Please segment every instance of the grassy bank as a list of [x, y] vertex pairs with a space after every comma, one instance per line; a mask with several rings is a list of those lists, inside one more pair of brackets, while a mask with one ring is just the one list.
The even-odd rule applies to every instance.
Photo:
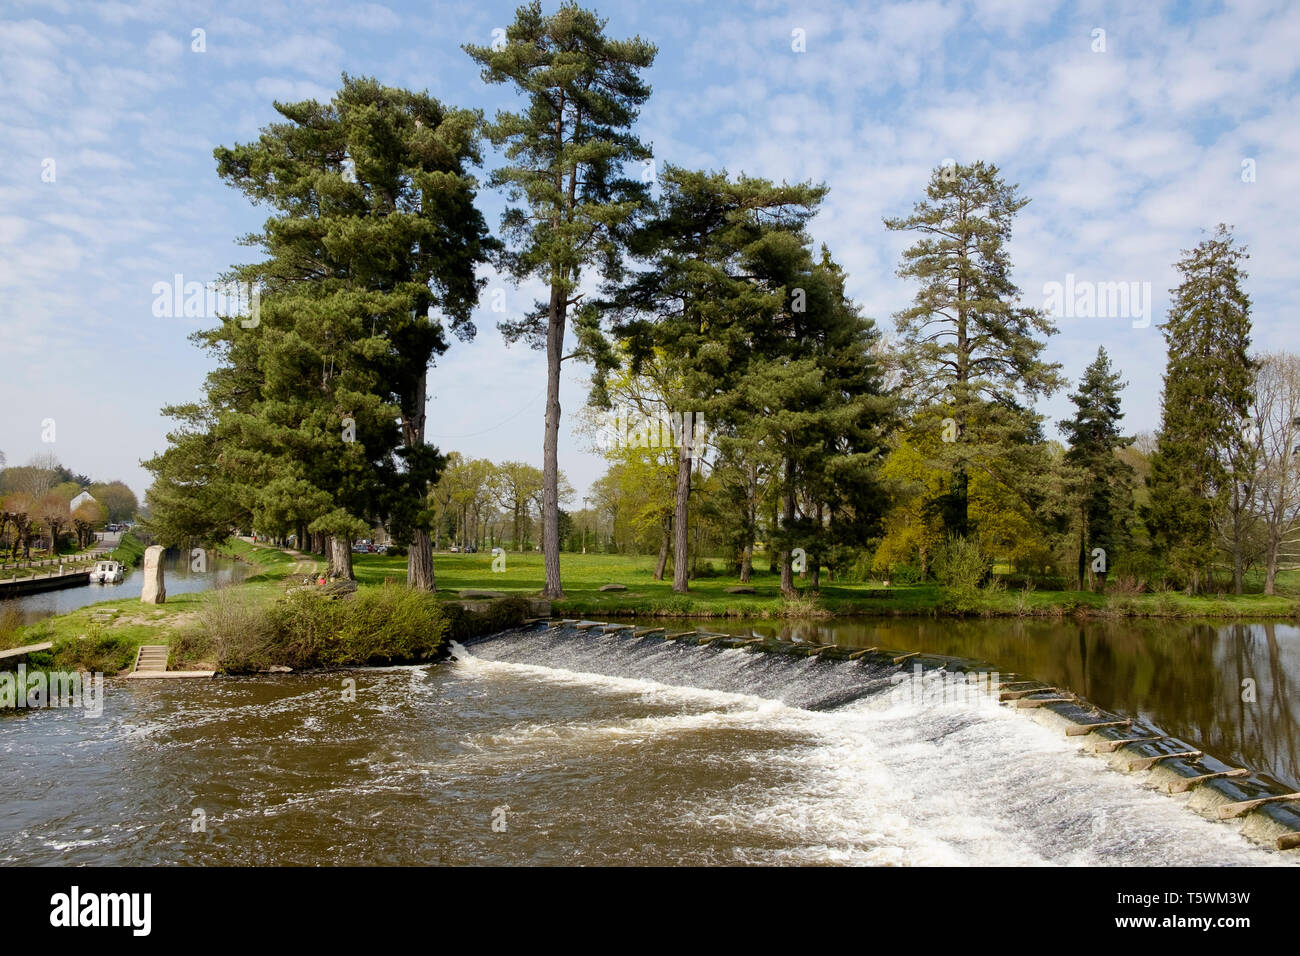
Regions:
[[117, 546], [111, 553], [110, 557], [126, 566], [134, 566], [141, 563], [146, 547], [132, 532], [125, 532], [121, 537]]
[[[519, 598], [538, 595], [545, 575], [540, 554], [507, 554], [505, 572], [491, 571], [491, 554], [437, 554], [435, 561], [439, 590], [436, 596], [416, 595], [404, 604], [403, 588], [383, 589], [385, 581], [400, 585], [406, 577], [406, 558], [375, 555], [354, 556], [360, 596], [329, 606], [300, 603], [308, 598], [285, 595], [324, 565], [320, 557], [297, 556], [263, 545], [232, 539], [219, 551], [251, 566], [245, 579], [235, 588], [170, 596], [164, 605], [142, 605], [136, 597], [107, 601], [21, 627], [14, 613], [0, 613], [0, 648], [52, 641], [55, 648], [32, 657], [28, 665], [68, 670], [82, 667], [110, 674], [130, 668], [140, 644], [171, 644], [171, 667], [245, 672], [277, 665], [296, 667], [420, 661], [437, 656], [443, 642], [510, 625], [528, 613], [521, 601], [495, 601], [487, 615], [467, 613], [455, 603], [463, 590], [488, 590]], [[982, 589], [958, 598], [935, 585], [885, 587], [877, 583], [824, 582], [820, 594], [788, 602], [780, 594], [778, 577], [761, 571], [753, 576], [753, 594], [728, 593], [737, 582], [721, 575], [697, 578], [686, 596], [672, 593], [670, 581], [653, 581], [653, 560], [648, 557], [564, 554], [561, 559], [567, 599], [552, 604], [555, 615], [601, 619], [625, 617], [791, 619], [842, 616], [971, 616], [1039, 618], [1268, 619], [1295, 618], [1300, 607], [1300, 574], [1284, 575], [1281, 594], [1191, 597], [1175, 592], [1136, 594]], [[627, 590], [601, 591], [607, 584], [622, 584]]]
[[[28, 666], [62, 670], [84, 669], [111, 674], [130, 668], [141, 644], [167, 644], [197, 623], [201, 611], [208, 605], [208, 592], [171, 594], [162, 605], [143, 605], [137, 596], [104, 601], [20, 627], [16, 612], [0, 613], [0, 648], [50, 642], [54, 644], [53, 650], [29, 655]], [[235, 540], [222, 547], [221, 552], [251, 565], [250, 573], [236, 589], [253, 605], [269, 606], [293, 583], [298, 561], [281, 550]], [[129, 534], [122, 539], [127, 554], [143, 554], [144, 546]]]
[[14, 610], [0, 613], [0, 648], [51, 642], [54, 648], [27, 655], [27, 668], [66, 671], [82, 669], [113, 675], [131, 669], [141, 644], [169, 644], [169, 668], [247, 674], [276, 667], [311, 668], [425, 662], [440, 657], [448, 641], [515, 626], [530, 613], [526, 602], [515, 600], [496, 601], [484, 612], [472, 612], [439, 596], [383, 585], [382, 575], [366, 583], [354, 596], [328, 597], [315, 589], [299, 590], [304, 578], [314, 579], [325, 562], [312, 556], [300, 556], [233, 538], [218, 549], [221, 554], [250, 565], [248, 573], [237, 586], [201, 592], [170, 595], [163, 605], [144, 605], [135, 597], [105, 601], [20, 627]]
[[[553, 604], [554, 613], [570, 616], [611, 617], [636, 616], [790, 618], [859, 615], [906, 616], [956, 616], [1204, 618], [1294, 618], [1300, 610], [1300, 573], [1281, 576], [1279, 595], [1250, 594], [1189, 597], [1181, 593], [1099, 594], [1093, 592], [985, 589], [957, 598], [935, 584], [887, 587], [877, 582], [860, 583], [830, 582], [824, 574], [820, 593], [789, 602], [781, 596], [777, 575], [757, 571], [750, 584], [755, 594], [728, 593], [737, 583], [734, 577], [718, 575], [693, 579], [688, 595], [673, 594], [671, 580], [653, 581], [653, 557], [563, 553], [561, 563], [566, 599]], [[537, 595], [544, 585], [544, 570], [540, 553], [506, 554], [506, 571], [492, 572], [492, 554], [437, 554], [434, 560], [440, 594], [449, 598], [466, 589], [494, 590], [522, 596]], [[355, 558], [356, 576], [363, 585], [405, 579], [405, 558], [358, 554]], [[607, 584], [623, 584], [626, 591], [601, 591]]]

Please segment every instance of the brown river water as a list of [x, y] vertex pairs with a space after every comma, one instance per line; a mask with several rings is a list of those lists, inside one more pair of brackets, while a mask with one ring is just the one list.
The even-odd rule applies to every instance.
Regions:
[[[0, 862], [15, 864], [858, 864], [1269, 865], [1294, 861], [1244, 840], [1236, 825], [1205, 821], [1168, 795], [1158, 794], [1016, 710], [971, 700], [919, 703], [890, 692], [897, 667], [766, 655], [564, 630], [507, 632], [456, 649], [455, 659], [438, 665], [204, 681], [108, 682], [102, 717], [55, 709], [0, 716]], [[958, 655], [1067, 686], [1104, 707], [1146, 717], [1218, 757], [1243, 763], [1295, 788], [1300, 631], [1287, 624], [1085, 624], [892, 620], [835, 622], [829, 625], [709, 624], [708, 628]], [[1241, 680], [1255, 680], [1257, 703], [1242, 703]]]

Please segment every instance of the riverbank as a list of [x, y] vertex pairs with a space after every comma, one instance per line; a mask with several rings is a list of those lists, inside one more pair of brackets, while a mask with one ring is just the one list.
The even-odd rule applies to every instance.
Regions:
[[117, 546], [110, 555], [110, 558], [128, 566], [136, 566], [142, 562], [146, 546], [141, 540], [129, 531], [122, 534]]
[[[139, 646], [146, 644], [167, 644], [195, 622], [209, 592], [172, 593], [163, 605], [142, 605], [137, 589], [131, 596], [98, 602], [67, 613], [54, 615], [27, 625], [18, 625], [16, 617], [0, 612], [0, 649], [49, 642], [55, 646], [49, 651], [31, 656], [28, 662], [30, 668], [98, 671], [110, 676], [132, 668]], [[283, 592], [285, 578], [302, 569], [300, 560], [285, 552], [232, 539], [220, 548], [220, 553], [252, 565], [251, 573], [236, 586], [249, 600], [268, 605]], [[136, 550], [143, 555], [143, 546], [135, 547], [124, 541], [126, 559]]]
[[[1300, 574], [1279, 576], [1279, 594], [1189, 596], [1173, 591], [1131, 594], [1036, 590], [984, 589], [958, 599], [935, 584], [887, 587], [878, 582], [850, 583], [823, 581], [820, 594], [787, 601], [780, 592], [778, 575], [756, 571], [749, 585], [754, 594], [732, 593], [739, 585], [733, 577], [720, 575], [695, 578], [687, 595], [674, 594], [670, 580], [653, 580], [653, 557], [561, 554], [565, 600], [553, 602], [553, 612], [560, 616], [614, 618], [647, 617], [674, 619], [744, 618], [790, 620], [842, 617], [991, 617], [1034, 618], [1279, 620], [1300, 617]], [[504, 571], [492, 571], [493, 554], [438, 554], [434, 558], [440, 596], [455, 597], [463, 590], [490, 590], [518, 596], [537, 596], [544, 585], [544, 570], [540, 553], [506, 554]], [[405, 580], [406, 558], [356, 554], [353, 561], [357, 580], [364, 586], [388, 579]], [[609, 585], [622, 586], [622, 590], [601, 590]]]
[[446, 643], [516, 626], [527, 618], [550, 613], [549, 604], [518, 595], [496, 600], [454, 600], [451, 595], [422, 593], [376, 581], [344, 600], [330, 600], [335, 588], [302, 587], [305, 581], [315, 581], [326, 563], [317, 557], [232, 538], [215, 552], [250, 566], [250, 573], [235, 585], [202, 591], [169, 594], [164, 605], [143, 605], [138, 595], [103, 601], [21, 626], [13, 615], [0, 614], [0, 649], [48, 643], [54, 647], [26, 656], [29, 669], [98, 671], [110, 676], [130, 670], [141, 645], [167, 645], [169, 670], [213, 670], [226, 673], [253, 673], [278, 668], [302, 669], [428, 662], [445, 654]]
[[[846, 618], [906, 619], [913, 618], [1063, 620], [1294, 620], [1300, 612], [1294, 575], [1282, 579], [1283, 594], [1192, 597], [1176, 592], [1112, 595], [1085, 592], [982, 590], [959, 601], [936, 585], [884, 587], [879, 584], [824, 583], [819, 596], [784, 600], [776, 575], [758, 572], [749, 586], [755, 593], [733, 593], [737, 582], [722, 575], [696, 578], [688, 595], [673, 594], [670, 581], [654, 581], [651, 558], [564, 554], [562, 560], [567, 599], [551, 603], [550, 614], [569, 618], [742, 619], [778, 621], [813, 621]], [[142, 605], [136, 596], [101, 602], [22, 627], [0, 617], [0, 649], [49, 641], [56, 645], [46, 660], [32, 665], [99, 670], [109, 675], [129, 669], [141, 644], [173, 645], [172, 669], [221, 669], [211, 642], [193, 638], [201, 611], [212, 603], [209, 591], [171, 595], [164, 605]], [[492, 571], [492, 554], [439, 554], [435, 556], [439, 603], [444, 606], [449, 640], [471, 635], [494, 621], [505, 627], [525, 616], [533, 616], [544, 575], [540, 554], [506, 554], [506, 571]], [[321, 558], [233, 538], [218, 549], [221, 554], [252, 566], [249, 575], [236, 586], [242, 613], [254, 620], [305, 578], [314, 580], [325, 564]], [[353, 562], [361, 590], [405, 581], [406, 558], [357, 554]], [[291, 666], [286, 658], [255, 661], [243, 653], [241, 670], [258, 664]], [[485, 602], [472, 597], [474, 590], [496, 593], [518, 600]], [[477, 610], [467, 615], [466, 600]]]

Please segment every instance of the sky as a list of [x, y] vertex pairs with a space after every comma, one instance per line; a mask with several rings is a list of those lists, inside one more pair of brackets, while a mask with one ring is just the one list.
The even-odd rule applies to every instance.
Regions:
[[[1103, 345], [1126, 381], [1125, 423], [1130, 433], [1157, 428], [1165, 351], [1160, 333], [1178, 258], [1225, 221], [1246, 246], [1257, 350], [1296, 347], [1300, 204], [1300, 4], [1287, 2], [1123, 3], [1001, 0], [891, 3], [588, 3], [607, 19], [610, 36], [640, 35], [659, 47], [637, 133], [662, 163], [830, 186], [810, 231], [849, 272], [848, 292], [888, 333], [916, 287], [896, 275], [901, 252], [915, 237], [885, 230], [882, 218], [908, 214], [936, 166], [990, 161], [1032, 201], [1017, 217], [1010, 251], [1023, 305], [1054, 309], [1059, 329], [1046, 352], [1074, 382]], [[516, 2], [337, 3], [272, 0], [99, 2], [0, 0], [0, 449], [11, 466], [51, 450], [74, 472], [125, 481], [142, 496], [151, 478], [139, 464], [166, 446], [164, 405], [196, 400], [211, 360], [188, 340], [206, 319], [155, 314], [156, 284], [213, 281], [233, 264], [258, 258], [239, 238], [257, 230], [268, 215], [216, 178], [213, 148], [249, 141], [278, 117], [273, 103], [331, 98], [343, 73], [369, 76], [491, 114], [520, 105], [510, 88], [485, 85], [461, 44], [486, 44], [513, 19]], [[489, 281], [472, 344], [455, 342], [430, 373], [429, 439], [448, 452], [541, 465], [546, 363], [540, 353], [502, 342], [492, 301], [517, 316], [539, 295], [485, 271]], [[566, 362], [559, 463], [580, 497], [605, 466], [576, 425], [589, 371]], [[1069, 414], [1068, 389], [1038, 404], [1051, 424]], [[504, 203], [484, 186], [479, 203], [495, 229]], [[488, 150], [481, 181], [500, 158]]]

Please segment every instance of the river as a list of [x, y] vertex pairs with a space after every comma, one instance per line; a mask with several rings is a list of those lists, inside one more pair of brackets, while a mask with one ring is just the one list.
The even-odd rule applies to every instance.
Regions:
[[[21, 623], [29, 624], [42, 618], [65, 613], [99, 602], [141, 596], [143, 576], [140, 567], [125, 568], [123, 580], [116, 584], [91, 584], [48, 591], [0, 600], [0, 611], [15, 607], [21, 615]], [[242, 580], [248, 572], [250, 565], [207, 551], [206, 556], [206, 570], [193, 571], [189, 558], [175, 552], [165, 553], [163, 562], [167, 594], [191, 593]]]
[[[439, 665], [205, 681], [110, 682], [102, 718], [57, 709], [0, 718], [0, 862], [37, 864], [767, 864], [1254, 865], [1295, 862], [1245, 840], [1236, 823], [1213, 823], [1081, 751], [1077, 743], [1009, 708], [961, 702], [922, 707], [889, 694], [889, 668], [680, 645], [649, 638], [532, 629], [508, 632], [457, 649], [455, 659]], [[1287, 703], [1297, 678], [1297, 630], [1289, 625], [1088, 625], [1005, 622], [843, 621], [816, 630], [841, 641], [987, 657], [1004, 670], [1063, 680], [1107, 706], [1123, 705], [1222, 743], [1215, 755], [1249, 751], [1284, 781], [1295, 767], [1295, 725]], [[1259, 704], [1234, 707], [1229, 692], [1242, 672], [1259, 680]]]

